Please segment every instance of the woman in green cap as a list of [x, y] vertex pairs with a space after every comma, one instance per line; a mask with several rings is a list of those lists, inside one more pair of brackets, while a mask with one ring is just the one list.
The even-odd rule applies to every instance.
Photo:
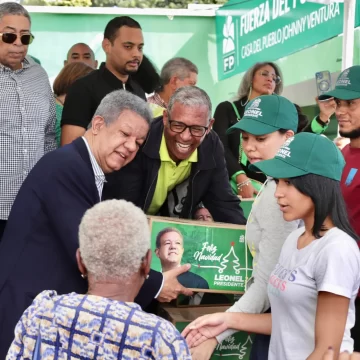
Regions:
[[[247, 222], [246, 233], [246, 240], [253, 257], [253, 271], [252, 278], [248, 281], [246, 293], [227, 312], [260, 313], [266, 312], [270, 306], [267, 290], [267, 284], [270, 274], [277, 262], [281, 248], [286, 238], [291, 232], [299, 227], [300, 221], [286, 222], [283, 218], [274, 196], [276, 185], [272, 179], [268, 179], [262, 187], [252, 206], [252, 210]], [[228, 132], [240, 131], [243, 139], [243, 149], [250, 163], [273, 158], [283, 143], [295, 134], [298, 127], [298, 114], [295, 105], [285, 98], [277, 95], [264, 95], [249, 102], [245, 110], [243, 118], [231, 128]], [[258, 335], [253, 343], [251, 355], [251, 360], [267, 360], [270, 337], [266, 335]], [[197, 350], [201, 354], [200, 359], [209, 359], [212, 352], [218, 343], [236, 331], [229, 330], [220, 334], [215, 338], [208, 341]]]
[[228, 329], [267, 334], [271, 334], [269, 353], [269, 360], [310, 360], [321, 359], [327, 348], [332, 347], [336, 358], [340, 351], [353, 352], [353, 341], [350, 335], [355, 319], [354, 303], [360, 284], [360, 254], [356, 242], [356, 235], [350, 226], [339, 184], [344, 164], [344, 159], [334, 143], [322, 136], [308, 133], [302, 133], [288, 139], [279, 150], [274, 159], [257, 162], [251, 166], [276, 180], [275, 198], [285, 221], [291, 222], [301, 219], [305, 225], [290, 233], [283, 246], [278, 260], [268, 279], [268, 292], [272, 314], [247, 314], [243, 313], [206, 315], [194, 321], [184, 332], [190, 345], [195, 345]]

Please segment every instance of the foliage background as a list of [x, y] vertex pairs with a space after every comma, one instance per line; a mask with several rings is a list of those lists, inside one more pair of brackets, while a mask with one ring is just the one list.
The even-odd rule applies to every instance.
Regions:
[[108, 7], [131, 8], [171, 8], [176, 9], [187, 8], [188, 4], [215, 4], [220, 5], [224, 4], [228, 0], [25, 0], [21, 3], [24, 5], [57, 6], [74, 6], [91, 7], [89, 6], [98, 7]]

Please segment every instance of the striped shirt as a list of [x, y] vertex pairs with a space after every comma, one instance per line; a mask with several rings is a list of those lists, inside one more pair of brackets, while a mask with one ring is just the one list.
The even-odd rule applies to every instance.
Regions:
[[43, 68], [30, 59], [24, 59], [22, 69], [14, 70], [0, 64], [0, 173], [0, 219], [7, 220], [15, 198], [21, 186], [28, 174], [40, 158], [49, 151], [56, 149], [55, 128], [56, 115], [55, 110], [55, 103], [47, 75]]
[[167, 105], [164, 101], [160, 96], [159, 94], [155, 92], [155, 93], [147, 98], [147, 102], [150, 103], [155, 104], [165, 109], [167, 109]]
[[84, 141], [88, 151], [92, 167], [94, 173], [96, 186], [98, 191], [100, 200], [101, 201], [103, 188], [106, 181], [105, 179], [105, 175], [94, 156], [85, 137], [81, 137]]

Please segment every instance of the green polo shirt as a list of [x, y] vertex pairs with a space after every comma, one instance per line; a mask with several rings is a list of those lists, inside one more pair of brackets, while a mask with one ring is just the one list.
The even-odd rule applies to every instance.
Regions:
[[159, 171], [155, 190], [153, 198], [147, 213], [151, 215], [156, 215], [167, 198], [168, 194], [174, 187], [183, 182], [190, 176], [192, 163], [197, 162], [198, 160], [198, 156], [197, 149], [193, 152], [189, 158], [182, 161], [177, 165], [170, 157], [167, 148], [165, 138], [163, 133], [159, 152], [160, 156], [161, 164]]

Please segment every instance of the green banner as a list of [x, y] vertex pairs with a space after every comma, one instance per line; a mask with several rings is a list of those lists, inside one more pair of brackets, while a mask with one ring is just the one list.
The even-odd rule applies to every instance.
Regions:
[[[252, 257], [245, 243], [245, 227], [218, 223], [189, 221], [191, 220], [165, 221], [158, 217], [150, 217], [151, 231], [151, 248], [153, 252], [151, 268], [164, 272], [182, 264], [190, 263], [192, 266], [189, 272], [182, 275], [178, 279], [185, 287], [220, 292], [244, 292], [246, 283], [252, 274]], [[177, 233], [170, 230], [162, 236], [163, 229], [177, 229]]]
[[[219, 81], [245, 71], [255, 63], [261, 61], [273, 61], [319, 43], [342, 33], [343, 27], [343, 3], [333, 3], [326, 5], [311, 3], [304, 0], [231, 0], [217, 11], [216, 16], [217, 51]], [[359, 26], [359, 1], [357, 7], [356, 26]], [[294, 64], [294, 67], [307, 64]]]

